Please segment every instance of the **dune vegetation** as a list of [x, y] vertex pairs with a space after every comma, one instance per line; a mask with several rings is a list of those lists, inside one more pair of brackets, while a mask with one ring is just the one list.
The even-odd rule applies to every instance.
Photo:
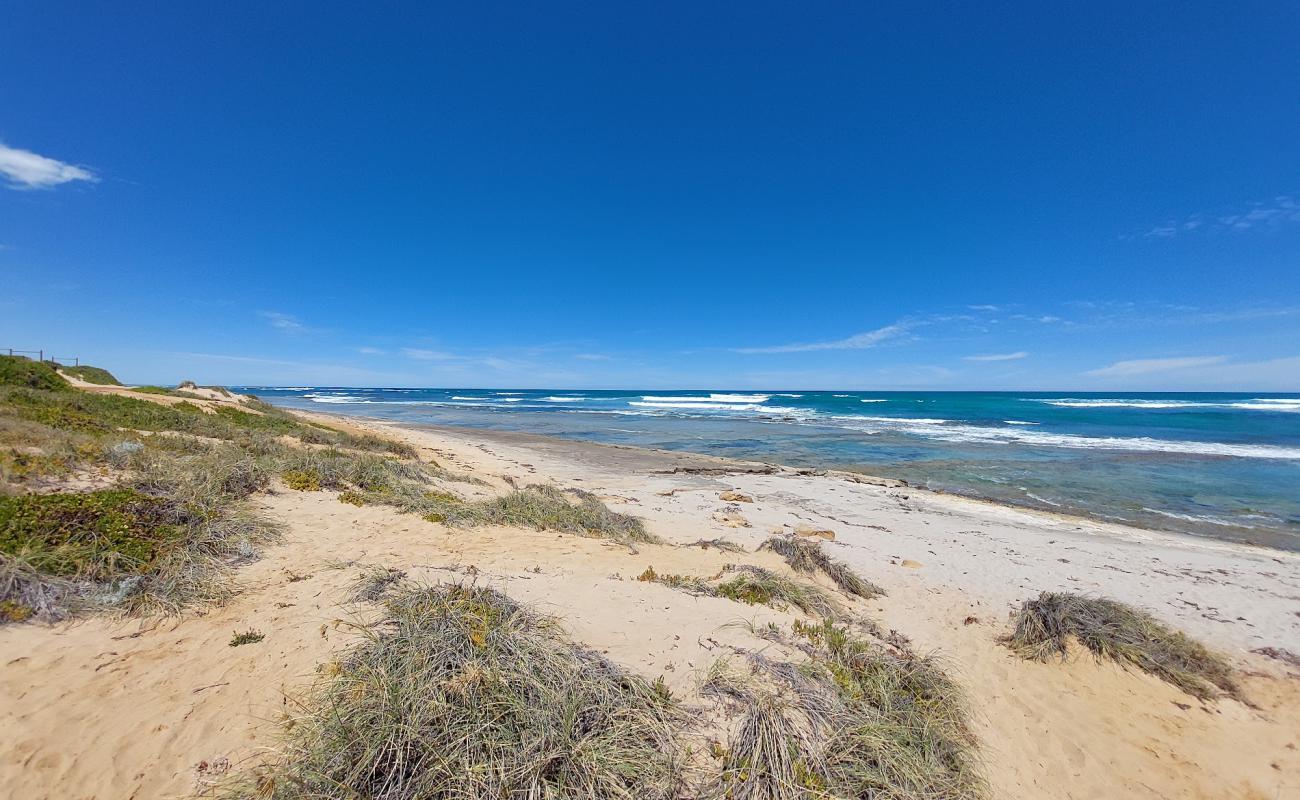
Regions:
[[494, 590], [473, 586], [404, 584], [392, 590], [380, 624], [365, 627], [363, 642], [330, 665], [290, 727], [282, 754], [271, 763], [225, 788], [227, 797], [285, 800], [332, 797], [414, 800], [418, 798], [621, 798], [639, 800], [674, 797], [679, 780], [680, 747], [675, 736], [682, 714], [663, 688], [624, 671], [600, 655], [570, 641], [554, 620], [538, 615]]
[[1004, 643], [1022, 657], [1045, 662], [1055, 658], [1068, 658], [1070, 640], [1074, 640], [1097, 657], [1134, 667], [1160, 678], [1201, 699], [1209, 699], [1222, 694], [1240, 698], [1240, 690], [1227, 661], [1194, 639], [1169, 628], [1141, 609], [1113, 600], [1070, 593], [1043, 592], [1036, 598], [1025, 602], [1013, 618], [1013, 631], [1003, 639]]
[[70, 365], [58, 364], [58, 369], [62, 372], [73, 376], [85, 382], [100, 385], [120, 386], [121, 384], [115, 376], [107, 370], [102, 368], [88, 365]]
[[[794, 623], [793, 638], [808, 660], [798, 664], [771, 660], [759, 653], [748, 656], [748, 671], [735, 668], [726, 660], [713, 664], [702, 690], [732, 704], [741, 717], [722, 753], [722, 769], [704, 795], [710, 798], [747, 798], [751, 800], [858, 797], [904, 800], [935, 798], [974, 800], [987, 796], [963, 695], [934, 659], [852, 634], [849, 627], [825, 620], [817, 624]], [[770, 632], [768, 636], [789, 641], [781, 632]]]

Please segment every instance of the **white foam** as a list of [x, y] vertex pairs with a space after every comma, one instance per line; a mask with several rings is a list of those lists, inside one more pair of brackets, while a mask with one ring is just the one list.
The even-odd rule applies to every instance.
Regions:
[[928, 425], [944, 425], [952, 422], [952, 420], [933, 418], [908, 418], [892, 417], [870, 416], [836, 416], [835, 419], [861, 420], [874, 422]]
[[1212, 402], [1166, 399], [1138, 399], [1134, 398], [1118, 399], [1105, 398], [1091, 399], [1069, 398], [1041, 399], [1034, 398], [1033, 401], [1064, 408], [1126, 408], [1149, 409], [1198, 409], [1202, 408], [1237, 409], [1283, 412], [1300, 412], [1300, 398], [1258, 398], [1245, 402], [1216, 403]]
[[751, 404], [762, 403], [769, 399], [771, 395], [763, 394], [736, 394], [714, 393], [707, 396], [642, 396], [641, 401], [648, 403], [690, 403], [694, 404], [717, 403], [740, 403]]
[[1041, 423], [1028, 421], [1010, 420], [1003, 420], [1004, 424], [1012, 425], [1027, 426], [1031, 426], [1038, 425]]
[[1255, 400], [1251, 402], [1232, 403], [1230, 407], [1252, 410], [1276, 412], [1300, 412], [1300, 400], [1292, 401]]
[[1023, 428], [998, 428], [959, 424], [940, 425], [909, 420], [863, 417], [863, 423], [843, 425], [847, 428], [867, 433], [895, 431], [943, 441], [997, 444], [1019, 444], [1076, 449], [1097, 449], [1142, 452], [1158, 452], [1196, 455], [1289, 460], [1300, 460], [1300, 448], [1280, 446], [1156, 439], [1148, 437], [1095, 437], [1042, 432]]
[[865, 403], [878, 403], [887, 402], [887, 399], [861, 399], [860, 402]]
[[1071, 408], [1104, 408], [1108, 407], [1145, 408], [1151, 409], [1166, 408], [1213, 407], [1221, 404], [1175, 400], [1115, 399], [1090, 399], [1060, 398], [1036, 400], [1053, 406]]
[[1029, 497], [1040, 502], [1056, 507], [1062, 507], [1064, 504], [1047, 499], [1027, 490], [1023, 487], [1020, 487], [1023, 492]]
[[316, 403], [331, 404], [358, 404], [373, 403], [374, 401], [369, 399], [350, 395], [315, 395], [310, 398], [312, 402]]
[[492, 399], [488, 397], [470, 396], [465, 396], [453, 395], [450, 399], [461, 401], [486, 401]]
[[582, 396], [575, 395], [573, 396], [548, 396], [540, 399], [550, 402], [558, 403], [565, 402], [580, 402], [586, 399]]
[[[1201, 516], [1167, 511], [1143, 506], [1142, 510], [1151, 513], [1169, 518], [1196, 523], [1207, 523], [1219, 525], [1252, 529], [1259, 529], [1259, 526], [1247, 524], [1237, 519], [1217, 517], [1210, 515]], [[1259, 515], [1242, 515], [1258, 519], [1267, 519]]]

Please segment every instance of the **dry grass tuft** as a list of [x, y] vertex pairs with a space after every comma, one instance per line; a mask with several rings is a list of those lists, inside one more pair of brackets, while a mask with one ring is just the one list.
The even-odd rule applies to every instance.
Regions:
[[406, 572], [395, 568], [379, 566], [364, 567], [361, 575], [353, 585], [349, 593], [349, 601], [357, 603], [379, 601], [406, 576]]
[[721, 538], [708, 539], [701, 539], [685, 547], [698, 547], [705, 550], [712, 548], [722, 552], [735, 553], [745, 553], [746, 551], [744, 547], [732, 541]]
[[795, 606], [805, 613], [823, 617], [837, 616], [842, 610], [827, 593], [812, 585], [800, 583], [757, 566], [732, 564], [725, 567], [724, 571], [734, 573], [733, 577], [715, 587], [715, 593], [719, 596], [750, 604], [761, 604], [779, 607]]
[[813, 574], [819, 570], [825, 574], [845, 593], [867, 599], [872, 599], [887, 594], [883, 588], [864, 579], [846, 565], [829, 557], [821, 547], [820, 543], [792, 536], [775, 536], [768, 539], [760, 549], [770, 550], [782, 556], [793, 569], [806, 574]]
[[[821, 617], [838, 616], [842, 610], [827, 593], [815, 586], [800, 583], [760, 567], [744, 564], [728, 564], [716, 575], [709, 577], [657, 573], [652, 565], [637, 577], [637, 581], [658, 583], [696, 595], [724, 598], [752, 605], [767, 605], [782, 609], [793, 606], [808, 614]], [[727, 575], [732, 576], [724, 580], [720, 580]]]
[[741, 676], [724, 664], [711, 670], [701, 690], [739, 705], [744, 717], [728, 742], [721, 775], [705, 794], [706, 798], [778, 799], [871, 797], [877, 800], [977, 800], [986, 794], [961, 694], [933, 660], [854, 637], [847, 629], [827, 621], [819, 625], [795, 624], [807, 662], [800, 664], [772, 661], [761, 655], [750, 655], [751, 675]]
[[1073, 638], [1099, 658], [1106, 658], [1126, 666], [1131, 665], [1160, 678], [1201, 699], [1212, 699], [1221, 693], [1242, 698], [1229, 664], [1202, 644], [1180, 632], [1169, 629], [1145, 611], [1114, 600], [1064, 593], [1043, 592], [1035, 599], [1026, 601], [1014, 616], [1014, 629], [1002, 641], [1021, 657], [1045, 662], [1054, 657], [1066, 658], [1068, 639]]
[[388, 602], [386, 620], [366, 628], [364, 641], [326, 673], [290, 729], [285, 750], [276, 763], [226, 790], [226, 797], [295, 800], [326, 797], [395, 800], [426, 798], [607, 798], [651, 800], [676, 796], [678, 747], [672, 737], [680, 716], [669, 699], [652, 684], [625, 672], [597, 654], [569, 642], [552, 620], [535, 614], [495, 591], [471, 586], [402, 586]]
[[390, 491], [365, 493], [365, 501], [393, 505], [405, 511], [418, 514], [429, 521], [457, 526], [501, 525], [560, 531], [587, 537], [608, 539], [626, 544], [660, 542], [660, 538], [648, 532], [639, 518], [613, 511], [591, 493], [565, 492], [555, 486], [534, 484], [498, 497], [469, 502], [447, 492], [422, 490], [411, 486], [397, 487]]

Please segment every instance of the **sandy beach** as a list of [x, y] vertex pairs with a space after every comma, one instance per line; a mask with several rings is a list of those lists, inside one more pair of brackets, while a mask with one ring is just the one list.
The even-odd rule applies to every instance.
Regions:
[[[560, 619], [573, 638], [646, 678], [659, 678], [699, 714], [690, 734], [704, 742], [720, 737], [723, 723], [698, 690], [702, 672], [719, 656], [781, 651], [782, 644], [757, 638], [735, 620], [788, 623], [796, 613], [694, 595], [634, 579], [649, 566], [662, 573], [709, 575], [737, 556], [685, 545], [721, 536], [752, 551], [774, 531], [831, 531], [827, 551], [888, 591], [884, 598], [850, 601], [852, 609], [909, 638], [918, 652], [934, 652], [967, 693], [992, 798], [1283, 798], [1300, 791], [1300, 668], [1251, 650], [1300, 650], [1300, 558], [1296, 554], [1106, 525], [922, 492], [888, 480], [524, 435], [389, 424], [320, 415], [332, 425], [399, 437], [446, 466], [486, 480], [469, 493], [487, 496], [512, 484], [547, 483], [593, 492], [613, 509], [638, 516], [667, 543], [630, 546], [550, 532], [494, 527], [456, 530], [384, 507], [340, 504], [335, 493], [276, 490], [254, 502], [286, 527], [284, 540], [235, 573], [239, 591], [230, 603], [166, 618], [128, 621], [99, 617], [58, 624], [0, 627], [0, 721], [7, 731], [0, 783], [23, 798], [157, 798], [190, 796], [273, 753], [279, 730], [324, 664], [353, 642], [366, 610], [347, 602], [347, 588], [363, 565], [387, 565], [428, 581], [467, 580], [493, 587]], [[1203, 704], [1153, 677], [1080, 655], [1066, 664], [1023, 662], [997, 643], [1013, 607], [1044, 589], [1102, 594], [1149, 609], [1162, 620], [1222, 650], [1239, 669], [1249, 706], [1229, 698]], [[249, 627], [266, 633], [258, 647], [227, 648], [231, 632]], [[778, 571], [785, 567], [772, 552], [750, 552], [742, 559]], [[721, 500], [731, 490], [749, 501]]]

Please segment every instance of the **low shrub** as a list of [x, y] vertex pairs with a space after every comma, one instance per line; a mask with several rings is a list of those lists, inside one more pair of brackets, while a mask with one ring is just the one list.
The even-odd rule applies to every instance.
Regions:
[[288, 470], [281, 473], [281, 478], [289, 488], [299, 491], [320, 491], [322, 487], [321, 482], [321, 476], [313, 470]]
[[59, 369], [63, 372], [74, 376], [86, 382], [99, 385], [109, 385], [118, 386], [122, 385], [110, 372], [102, 368], [86, 365], [58, 365]]
[[56, 392], [70, 391], [72, 387], [63, 377], [59, 375], [50, 363], [36, 361], [19, 356], [0, 355], [0, 386], [9, 386]]
[[384, 621], [364, 628], [364, 641], [339, 661], [331, 663], [289, 731], [283, 754], [275, 763], [224, 788], [226, 796], [267, 800], [345, 797], [361, 800], [415, 800], [419, 798], [620, 798], [624, 800], [668, 800], [678, 786], [678, 747], [673, 736], [681, 716], [664, 691], [567, 639], [553, 621], [525, 609], [498, 592], [478, 587], [405, 585], [388, 599]]
[[1201, 699], [1209, 699], [1221, 693], [1240, 698], [1240, 691], [1228, 662], [1191, 637], [1168, 628], [1145, 611], [1117, 601], [1068, 593], [1043, 592], [1036, 599], [1025, 601], [1013, 619], [1014, 630], [1002, 641], [1021, 657], [1042, 661], [1068, 657], [1068, 640], [1073, 638], [1097, 657], [1136, 667], [1160, 678]]

